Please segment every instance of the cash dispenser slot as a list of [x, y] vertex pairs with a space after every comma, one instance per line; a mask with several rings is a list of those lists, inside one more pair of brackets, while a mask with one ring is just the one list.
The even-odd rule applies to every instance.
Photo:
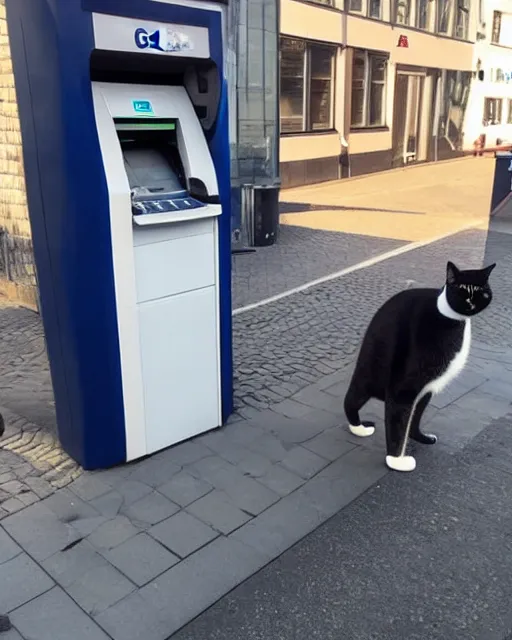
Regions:
[[130, 186], [133, 221], [138, 226], [173, 223], [221, 215], [221, 208], [218, 202], [218, 196], [210, 197], [204, 184], [198, 177], [187, 177], [180, 154], [179, 141], [179, 120], [175, 118], [169, 119], [140, 118], [115, 118], [114, 122], [121, 146], [124, 164]]

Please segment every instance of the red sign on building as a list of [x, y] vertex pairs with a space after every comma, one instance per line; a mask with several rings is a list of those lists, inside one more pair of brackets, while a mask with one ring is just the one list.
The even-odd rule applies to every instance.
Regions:
[[409, 46], [408, 40], [408, 36], [404, 35], [401, 35], [399, 36], [398, 47], [404, 48], [408, 48]]

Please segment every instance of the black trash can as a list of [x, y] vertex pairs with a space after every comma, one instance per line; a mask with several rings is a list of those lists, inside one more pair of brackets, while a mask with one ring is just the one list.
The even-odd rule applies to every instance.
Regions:
[[491, 215], [512, 191], [512, 152], [497, 152], [495, 155], [496, 161], [493, 188], [491, 202]]
[[279, 197], [280, 185], [255, 185], [253, 188], [253, 240], [254, 246], [260, 247], [273, 245], [277, 241], [279, 230]]

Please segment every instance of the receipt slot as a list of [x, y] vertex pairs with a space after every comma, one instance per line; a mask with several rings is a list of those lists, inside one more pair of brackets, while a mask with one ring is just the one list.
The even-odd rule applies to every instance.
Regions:
[[86, 469], [103, 468], [139, 458], [222, 425], [232, 410], [230, 196], [227, 94], [223, 70], [223, 6], [208, 2], [180, 3], [160, 0], [7, 0], [7, 12], [23, 140], [26, 180], [43, 317], [55, 396], [59, 436], [65, 450]]

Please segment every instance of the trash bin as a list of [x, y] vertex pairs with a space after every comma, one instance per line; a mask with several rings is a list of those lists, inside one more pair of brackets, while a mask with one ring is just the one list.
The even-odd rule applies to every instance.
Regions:
[[273, 184], [271, 185], [243, 185], [242, 190], [242, 215], [244, 228], [248, 246], [253, 246], [260, 247], [273, 245], [277, 240], [279, 232], [279, 198], [280, 184]]
[[512, 191], [512, 152], [496, 152], [495, 156], [496, 160], [493, 186], [491, 202], [491, 215]]
[[254, 212], [253, 216], [254, 228], [254, 246], [269, 246], [274, 244], [277, 240], [279, 229], [279, 185], [270, 185], [268, 186], [254, 186]]

